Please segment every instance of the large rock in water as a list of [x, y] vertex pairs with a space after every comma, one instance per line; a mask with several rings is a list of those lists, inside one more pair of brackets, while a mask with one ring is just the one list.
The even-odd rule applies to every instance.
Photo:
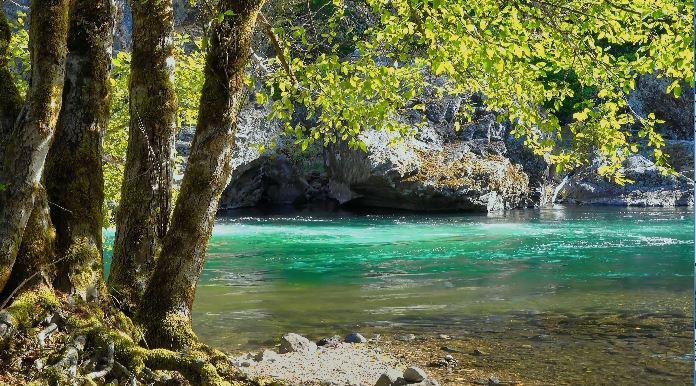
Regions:
[[[579, 173], [571, 178], [559, 191], [560, 202], [625, 206], [658, 207], [693, 206], [694, 185], [691, 179], [682, 174], [674, 175], [663, 175], [652, 161], [643, 155], [637, 154], [628, 157], [623, 166], [626, 177], [635, 182], [620, 186], [597, 175], [596, 170], [600, 163], [595, 164], [587, 171]], [[693, 170], [693, 162], [690, 169]]]
[[[448, 113], [443, 113], [441, 122], [433, 121], [441, 117], [430, 117], [427, 124], [418, 128], [415, 137], [389, 145], [392, 136], [384, 132], [366, 131], [361, 138], [367, 146], [367, 152], [350, 149], [340, 144], [329, 150], [327, 158], [330, 192], [339, 202], [362, 206], [427, 211], [464, 210], [471, 211], [496, 211], [532, 205], [530, 198], [529, 178], [520, 165], [514, 164], [506, 157], [505, 128], [496, 123], [492, 115], [484, 115], [458, 132], [452, 129], [451, 121], [447, 121]], [[430, 108], [428, 116], [443, 109]]]
[[[269, 107], [256, 104], [252, 97], [241, 111], [232, 164], [233, 172], [231, 182], [223, 194], [220, 204], [221, 210], [251, 207], [277, 207], [333, 209], [339, 204], [353, 208], [371, 207], [423, 211], [492, 211], [548, 204], [563, 176], [553, 176], [543, 158], [536, 156], [523, 145], [523, 140], [512, 138], [507, 125], [497, 123], [494, 115], [478, 108], [471, 123], [464, 124], [459, 132], [453, 129], [457, 111], [463, 102], [459, 96], [439, 99], [424, 95], [425, 113], [396, 117], [416, 130], [413, 137], [391, 144], [392, 134], [367, 130], [361, 137], [367, 146], [367, 152], [350, 149], [339, 143], [323, 151], [316, 145], [307, 152], [301, 153], [291, 138], [284, 138], [281, 123], [268, 119]], [[690, 111], [681, 102], [672, 109], [663, 108], [658, 116], [671, 123], [660, 128], [668, 139], [664, 151], [671, 155], [670, 162], [680, 174], [676, 176], [662, 176], [647, 154], [631, 156], [625, 163], [625, 174], [636, 183], [620, 186], [598, 176], [596, 170], [602, 164], [600, 159], [594, 160], [593, 165], [572, 175], [559, 189], [556, 202], [611, 205], [654, 206], [693, 205], [693, 141], [690, 128], [680, 129], [675, 126], [689, 121]], [[664, 94], [651, 94], [641, 87], [632, 98], [634, 108], [643, 109], [659, 104], [659, 100], [669, 97]], [[177, 151], [186, 157], [192, 132], [183, 130], [177, 142]], [[653, 83], [643, 81], [638, 84], [649, 89]]]
[[693, 92], [684, 84], [680, 99], [664, 93], [673, 80], [645, 74], [636, 81], [636, 90], [629, 95], [629, 103], [635, 112], [643, 117], [654, 111], [657, 118], [666, 122], [657, 129], [666, 139], [663, 151], [670, 156], [669, 163], [678, 173], [677, 175], [663, 175], [650, 158], [649, 151], [629, 156], [623, 165], [623, 171], [627, 178], [635, 182], [621, 186], [606, 180], [595, 172], [602, 162], [599, 158], [588, 168], [571, 176], [565, 184], [559, 185], [557, 202], [626, 206], [664, 207], [694, 206], [694, 161], [693, 157], [694, 137]]

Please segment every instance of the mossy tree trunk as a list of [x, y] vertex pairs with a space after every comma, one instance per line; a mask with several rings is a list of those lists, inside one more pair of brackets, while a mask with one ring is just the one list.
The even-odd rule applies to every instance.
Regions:
[[0, 9], [0, 88], [2, 91], [0, 94], [0, 157], [2, 157], [3, 151], [3, 143], [9, 136], [22, 106], [22, 98], [12, 78], [9, 68], [9, 56], [8, 52], [11, 35], [10, 27], [4, 14]]
[[48, 289], [56, 276], [56, 268], [54, 263], [56, 259], [55, 246], [56, 233], [50, 218], [48, 199], [46, 190], [41, 186], [36, 193], [33, 208], [24, 232], [21, 244], [10, 276], [3, 290], [0, 294], [0, 299], [6, 299], [16, 290], [31, 291], [44, 286]]
[[[54, 259], [53, 244], [55, 237], [48, 211], [48, 202], [45, 190], [41, 187], [37, 192], [34, 205], [26, 227], [23, 236], [16, 260], [4, 289], [0, 293], [0, 299], [5, 299], [23, 283], [25, 289], [35, 288], [38, 283], [50, 283], [54, 277], [54, 268], [47, 265]], [[0, 95], [0, 160], [2, 156], [4, 143], [10, 138], [16, 120], [21, 110], [23, 101], [9, 70], [9, 55], [8, 50], [11, 37], [11, 29], [4, 14], [0, 11], [0, 87], [7, 91]]]
[[42, 188], [40, 180], [49, 148], [53, 138], [57, 121], [61, 106], [66, 54], [66, 41], [68, 30], [68, 0], [36, 0], [31, 3], [30, 16], [30, 54], [32, 65], [30, 83], [25, 103], [4, 149], [2, 164], [1, 183], [6, 184], [6, 188], [0, 194], [0, 290], [4, 289], [14, 265], [26, 226], [32, 212], [36, 195]]
[[256, 20], [263, 0], [226, 0], [222, 2], [220, 12], [231, 10], [233, 14], [214, 26], [210, 40], [210, 48], [206, 61], [205, 78], [200, 105], [198, 122], [180, 192], [172, 217], [171, 227], [163, 242], [163, 248], [137, 314], [137, 319], [145, 329], [147, 342], [152, 347], [168, 347], [177, 349], [195, 344], [195, 336], [191, 329], [191, 307], [194, 299], [196, 286], [205, 258], [209, 238], [211, 234], [220, 196], [228, 182], [231, 174], [230, 162], [236, 129], [237, 114], [246, 96], [244, 81], [244, 71], [250, 52], [250, 42]]
[[173, 146], [176, 124], [176, 96], [173, 81], [174, 64], [172, 35], [174, 18], [171, 0], [132, 0], [131, 4], [133, 19], [133, 44], [130, 81], [130, 121], [128, 149], [120, 205], [117, 212], [117, 229], [114, 246], [114, 253], [109, 279], [110, 290], [122, 301], [124, 310], [132, 309], [139, 301], [161, 247], [161, 240], [166, 233], [169, 222], [173, 168]]
[[111, 0], [73, 0], [70, 15], [70, 28], [67, 41], [68, 53], [66, 61], [66, 72], [62, 107], [56, 130], [55, 140], [48, 154], [44, 176], [46, 187], [51, 203], [51, 219], [56, 229], [56, 255], [60, 260], [55, 285], [58, 289], [86, 299], [104, 292], [102, 260], [102, 238], [104, 186], [102, 163], [102, 143], [110, 112], [110, 74], [115, 10]]

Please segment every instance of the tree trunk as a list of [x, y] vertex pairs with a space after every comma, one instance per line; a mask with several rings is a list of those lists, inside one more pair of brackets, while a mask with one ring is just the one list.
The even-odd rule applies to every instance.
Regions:
[[171, 0], [133, 0], [131, 4], [133, 16], [133, 45], [130, 80], [130, 122], [128, 150], [120, 205], [117, 212], [117, 230], [114, 247], [114, 254], [109, 279], [109, 288], [122, 301], [125, 310], [133, 309], [138, 303], [154, 265], [161, 246], [161, 240], [167, 232], [169, 221], [173, 167], [173, 146], [176, 124], [176, 96], [173, 81], [174, 62], [173, 55], [173, 9]]
[[4, 289], [15, 261], [25, 228], [33, 208], [36, 192], [41, 189], [40, 180], [45, 161], [54, 133], [61, 105], [66, 53], [66, 42], [68, 27], [68, 0], [34, 0], [31, 5], [30, 18], [30, 53], [32, 64], [30, 84], [25, 104], [4, 150], [2, 181], [8, 187], [2, 191], [0, 199], [0, 290]]
[[22, 98], [12, 78], [9, 68], [9, 63], [8, 48], [11, 37], [11, 29], [4, 14], [0, 9], [0, 88], [2, 91], [0, 94], [0, 160], [3, 153], [3, 144], [9, 137], [17, 117], [22, 106]]
[[55, 249], [55, 242], [56, 234], [50, 216], [47, 195], [45, 189], [40, 188], [36, 194], [32, 211], [25, 230], [15, 263], [4, 289], [0, 295], [2, 302], [14, 293], [15, 298], [21, 292], [34, 290], [42, 286], [51, 284], [56, 276], [56, 268], [54, 263], [56, 258]]
[[62, 108], [56, 130], [55, 140], [48, 154], [44, 178], [48, 195], [51, 201], [51, 218], [56, 230], [56, 255], [63, 259], [58, 266], [58, 274], [55, 284], [56, 288], [84, 299], [103, 292], [102, 237], [104, 187], [102, 161], [102, 142], [110, 112], [110, 75], [114, 20], [114, 8], [111, 0], [74, 0], [70, 16], [70, 28], [67, 42], [68, 50]]
[[162, 252], [145, 293], [137, 318], [145, 330], [147, 343], [154, 347], [169, 347], [177, 349], [191, 345], [196, 342], [191, 327], [191, 308], [194, 298], [196, 285], [204, 262], [209, 238], [211, 234], [220, 196], [229, 181], [231, 170], [230, 162], [236, 129], [237, 114], [246, 97], [244, 82], [244, 70], [250, 54], [250, 42], [255, 22], [263, 0], [224, 0], [221, 12], [232, 10], [233, 16], [227, 16], [213, 28], [210, 49], [207, 58], [198, 122], [179, 196], [173, 214], [171, 228], [164, 240]]

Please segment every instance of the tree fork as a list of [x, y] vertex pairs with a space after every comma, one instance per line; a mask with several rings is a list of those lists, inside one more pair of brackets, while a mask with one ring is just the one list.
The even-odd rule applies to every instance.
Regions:
[[124, 179], [121, 192], [121, 199], [116, 218], [116, 233], [113, 258], [109, 279], [110, 290], [122, 300], [125, 310], [132, 310], [139, 302], [161, 246], [161, 241], [167, 232], [169, 222], [173, 173], [173, 147], [176, 124], [176, 96], [173, 81], [174, 62], [173, 53], [173, 9], [171, 0], [133, 0], [131, 4], [133, 16], [133, 47], [129, 88], [130, 96], [130, 114], [129, 137]]
[[151, 346], [177, 349], [193, 345], [197, 340], [191, 328], [191, 307], [194, 299], [196, 286], [205, 258], [209, 238], [211, 234], [220, 196], [231, 176], [230, 163], [236, 130], [237, 114], [246, 97], [244, 81], [244, 70], [250, 54], [250, 43], [256, 19], [262, 5], [262, 0], [227, 0], [222, 2], [221, 12], [233, 11], [214, 26], [205, 69], [205, 80], [202, 92], [198, 122], [179, 196], [173, 213], [171, 226], [164, 240], [162, 251], [135, 319], [145, 327], [147, 341]]
[[26, 101], [11, 135], [5, 146], [3, 157], [1, 182], [7, 186], [0, 194], [0, 290], [4, 289], [15, 261], [24, 231], [34, 206], [35, 195], [40, 189], [40, 180], [46, 157], [53, 138], [60, 109], [65, 67], [66, 45], [68, 26], [68, 0], [37, 0], [32, 2], [30, 10], [30, 53], [32, 62], [31, 79]]
[[51, 217], [56, 230], [56, 254], [64, 259], [59, 265], [55, 285], [57, 289], [76, 295], [83, 299], [93, 298], [104, 293], [102, 253], [102, 234], [104, 187], [102, 161], [102, 142], [110, 112], [110, 72], [115, 8], [110, 0], [74, 0], [70, 15], [70, 27], [67, 41], [68, 53], [66, 61], [66, 73], [62, 107], [56, 130], [55, 140], [48, 154], [44, 179], [51, 203]]

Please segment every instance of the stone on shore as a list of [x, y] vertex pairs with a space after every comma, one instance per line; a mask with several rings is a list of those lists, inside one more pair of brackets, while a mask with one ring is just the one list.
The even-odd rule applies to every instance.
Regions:
[[427, 378], [427, 374], [421, 369], [417, 367], [408, 367], [403, 374], [404, 379], [409, 383], [413, 383], [420, 382]]
[[317, 345], [306, 338], [298, 334], [290, 333], [285, 335], [281, 338], [281, 342], [279, 350], [279, 353], [282, 354], [294, 352], [312, 352], [317, 349]]
[[403, 373], [401, 371], [394, 369], [389, 369], [383, 373], [375, 384], [374, 386], [401, 386], [407, 384], [403, 377]]
[[337, 335], [333, 335], [333, 336], [327, 338], [323, 338], [317, 342], [318, 347], [319, 346], [323, 346], [334, 347], [338, 345], [343, 342], [343, 338], [341, 336]]
[[275, 361], [279, 359], [279, 354], [271, 350], [263, 350], [265, 351], [259, 353], [254, 356], [254, 360], [258, 362], [265, 361]]
[[347, 343], [366, 343], [367, 339], [362, 335], [358, 333], [353, 333], [346, 336], [345, 341]]

